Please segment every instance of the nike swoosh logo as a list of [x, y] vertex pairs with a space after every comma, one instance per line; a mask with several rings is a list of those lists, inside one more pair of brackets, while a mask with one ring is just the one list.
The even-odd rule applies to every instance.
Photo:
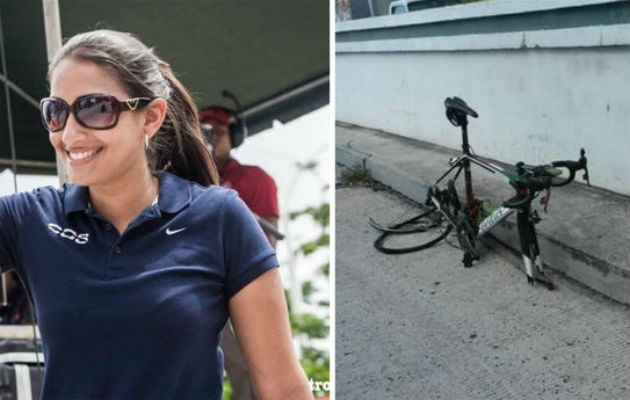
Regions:
[[180, 229], [174, 230], [170, 230], [170, 228], [167, 228], [166, 233], [168, 235], [172, 235], [178, 233], [187, 229], [188, 228], [184, 228], [186, 227]]

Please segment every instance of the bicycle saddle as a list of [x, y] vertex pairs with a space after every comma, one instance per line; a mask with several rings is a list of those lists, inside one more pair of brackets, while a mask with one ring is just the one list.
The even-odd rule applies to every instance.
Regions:
[[477, 118], [478, 116], [477, 112], [468, 106], [465, 101], [460, 98], [453, 96], [455, 97], [446, 98], [444, 103], [446, 110], [446, 114], [447, 118], [453, 125], [458, 126], [462, 125], [462, 120], [465, 120], [467, 115]]

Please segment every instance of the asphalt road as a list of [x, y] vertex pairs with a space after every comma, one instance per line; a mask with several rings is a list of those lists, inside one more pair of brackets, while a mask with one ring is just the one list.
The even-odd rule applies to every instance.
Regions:
[[[414, 216], [418, 210], [396, 194], [362, 187], [336, 189], [336, 399], [538, 399], [630, 399], [630, 309], [560, 276], [552, 276], [558, 287], [555, 291], [527, 285], [525, 276], [512, 264], [492, 250], [487, 250], [481, 261], [470, 269], [462, 268], [460, 252], [445, 243], [421, 252], [404, 255], [386, 255], [378, 252], [371, 246], [378, 233], [366, 223], [371, 215], [384, 223]], [[404, 246], [416, 243], [424, 234], [397, 238], [392, 244]]]

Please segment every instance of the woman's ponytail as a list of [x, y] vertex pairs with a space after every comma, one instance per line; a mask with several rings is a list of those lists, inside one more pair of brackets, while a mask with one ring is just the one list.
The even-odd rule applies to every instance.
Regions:
[[166, 117], [162, 126], [155, 136], [151, 139], [148, 151], [148, 158], [152, 164], [151, 167], [156, 170], [165, 170], [183, 178], [196, 182], [204, 186], [219, 184], [218, 172], [200, 129], [197, 107], [189, 94], [181, 83], [174, 75], [170, 67], [166, 62], [160, 61], [159, 66], [160, 71], [171, 88], [171, 94], [167, 101], [168, 105]]

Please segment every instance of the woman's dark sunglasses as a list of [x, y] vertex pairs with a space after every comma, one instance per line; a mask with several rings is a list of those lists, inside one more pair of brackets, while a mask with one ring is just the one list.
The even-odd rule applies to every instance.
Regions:
[[40, 102], [40, 106], [42, 121], [45, 128], [51, 132], [57, 132], [64, 128], [71, 112], [79, 124], [84, 127], [91, 129], [100, 130], [110, 129], [117, 125], [120, 112], [128, 110], [138, 110], [146, 106], [156, 98], [144, 97], [138, 97], [122, 101], [120, 101], [114, 96], [102, 94], [88, 94], [78, 98], [70, 105], [60, 98], [52, 97], [43, 98]]

